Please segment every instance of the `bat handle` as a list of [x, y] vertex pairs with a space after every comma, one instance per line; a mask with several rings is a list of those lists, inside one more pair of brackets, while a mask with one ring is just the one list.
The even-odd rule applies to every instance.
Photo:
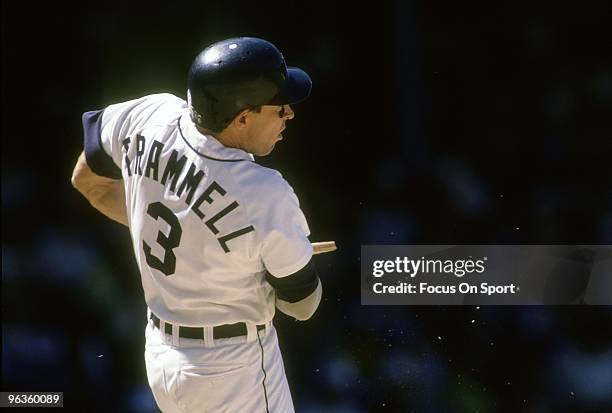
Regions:
[[314, 255], [319, 254], [335, 251], [337, 248], [335, 242], [336, 241], [325, 241], [323, 242], [314, 242], [312, 243], [313, 249], [313, 253]]

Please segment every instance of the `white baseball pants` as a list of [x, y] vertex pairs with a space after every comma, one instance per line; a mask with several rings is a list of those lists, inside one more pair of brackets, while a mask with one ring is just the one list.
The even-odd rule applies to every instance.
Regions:
[[270, 322], [264, 330], [258, 331], [251, 329], [250, 342], [246, 336], [215, 340], [206, 347], [203, 340], [189, 339], [163, 333], [149, 320], [146, 329], [145, 359], [148, 381], [159, 408], [165, 413], [216, 413], [220, 412], [237, 413], [293, 413], [294, 409], [274, 326]]

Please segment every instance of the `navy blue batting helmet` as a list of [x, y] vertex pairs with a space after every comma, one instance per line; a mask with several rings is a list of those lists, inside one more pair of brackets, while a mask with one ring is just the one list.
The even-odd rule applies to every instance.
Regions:
[[227, 39], [213, 44], [204, 49], [194, 60], [188, 73], [188, 98], [193, 121], [199, 125], [214, 132], [221, 132], [239, 112], [247, 108], [253, 108], [263, 105], [277, 105], [298, 103], [309, 96], [312, 85], [310, 77], [301, 68], [287, 67], [283, 55], [273, 44], [263, 39], [247, 37]]

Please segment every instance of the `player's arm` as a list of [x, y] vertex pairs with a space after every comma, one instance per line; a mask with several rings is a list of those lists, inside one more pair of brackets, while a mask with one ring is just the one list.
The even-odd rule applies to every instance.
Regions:
[[317, 287], [310, 295], [297, 302], [293, 303], [277, 298], [276, 306], [280, 311], [301, 321], [308, 320], [315, 312], [321, 300], [322, 294], [322, 288], [320, 279], [317, 279]]
[[128, 227], [124, 185], [122, 179], [113, 179], [97, 175], [91, 169], [87, 163], [84, 153], [81, 153], [74, 168], [71, 180], [72, 184], [91, 204], [95, 208], [108, 217]]
[[299, 320], [307, 320], [314, 314], [321, 300], [322, 292], [322, 286], [314, 265], [311, 259], [302, 269], [288, 276], [280, 278], [275, 277], [268, 272], [266, 276], [267, 281], [274, 287], [276, 294], [276, 307], [282, 312]]

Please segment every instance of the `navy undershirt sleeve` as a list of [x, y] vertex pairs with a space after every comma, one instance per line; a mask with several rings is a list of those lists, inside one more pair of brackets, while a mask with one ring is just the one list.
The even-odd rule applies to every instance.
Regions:
[[88, 165], [95, 174], [114, 179], [122, 179], [121, 169], [115, 164], [113, 160], [105, 151], [102, 145], [101, 136], [102, 116], [103, 110], [85, 112], [82, 116], [82, 120], [84, 136], [84, 152]]
[[286, 277], [278, 278], [273, 276], [268, 272], [266, 272], [266, 279], [272, 286], [275, 290], [278, 298], [284, 301], [292, 303], [298, 302], [307, 297], [317, 288], [319, 280], [317, 272], [312, 259], [302, 268], [302, 269]]

